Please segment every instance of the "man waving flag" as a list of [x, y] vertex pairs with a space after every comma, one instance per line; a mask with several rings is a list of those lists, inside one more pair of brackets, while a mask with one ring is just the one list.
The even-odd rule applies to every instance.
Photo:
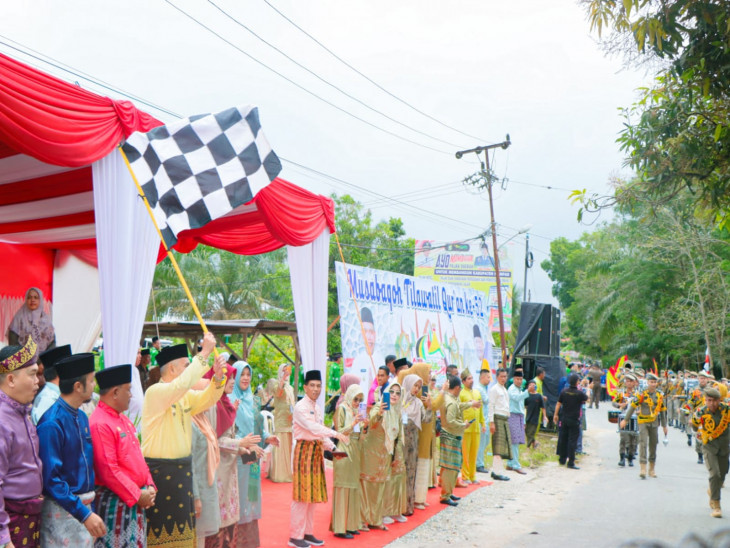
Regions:
[[247, 106], [231, 108], [219, 113], [193, 116], [143, 133], [133, 133], [122, 146], [132, 170], [147, 198], [168, 250], [177, 242], [177, 235], [184, 230], [201, 227], [213, 220], [252, 200], [256, 193], [271, 182], [282, 170], [281, 162], [271, 148], [261, 128], [257, 107]]

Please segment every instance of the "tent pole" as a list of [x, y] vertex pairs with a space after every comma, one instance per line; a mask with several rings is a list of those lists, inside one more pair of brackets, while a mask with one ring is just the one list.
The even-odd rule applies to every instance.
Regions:
[[[133, 180], [140, 196], [143, 200], [147, 210], [164, 247], [189, 301], [198, 320], [204, 332], [209, 331], [196, 304], [191, 292], [174, 256], [164, 240], [163, 236], [154, 216], [152, 209], [145, 194], [132, 169], [128, 159], [121, 146], [118, 149]], [[215, 356], [218, 357], [218, 351], [215, 346], [213, 350]]]

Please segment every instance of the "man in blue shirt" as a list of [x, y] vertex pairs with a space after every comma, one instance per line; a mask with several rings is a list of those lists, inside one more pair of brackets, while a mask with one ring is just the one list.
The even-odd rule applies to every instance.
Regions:
[[[490, 432], [488, 426], [481, 429], [480, 440], [476, 464], [476, 471], [482, 473], [489, 473], [485, 466], [485, 454], [490, 441]], [[479, 373], [479, 379], [476, 388], [479, 392], [481, 397], [483, 409], [488, 409], [488, 389], [491, 382], [491, 371], [488, 369], [481, 369]]]
[[60, 396], [59, 381], [57, 372], [55, 368], [56, 362], [71, 355], [72, 353], [70, 345], [63, 345], [48, 350], [41, 354], [39, 358], [44, 367], [43, 375], [46, 382], [43, 388], [37, 395], [33, 403], [31, 414], [32, 421], [36, 426], [42, 416], [56, 401]]
[[43, 472], [43, 492], [46, 497], [43, 506], [41, 524], [41, 545], [45, 548], [68, 547], [91, 548], [95, 538], [105, 536], [106, 528], [102, 519], [91, 510], [94, 497], [94, 482], [93, 455], [88, 417], [78, 407], [91, 400], [95, 385], [94, 374], [94, 355], [90, 353], [72, 355], [55, 363], [59, 379], [60, 397], [42, 417], [37, 427]]
[[529, 392], [522, 390], [523, 374], [521, 370], [517, 369], [513, 374], [513, 383], [508, 390], [510, 415], [508, 423], [510, 431], [512, 448], [512, 459], [507, 462], [507, 470], [511, 470], [523, 475], [525, 474], [519, 461], [519, 445], [525, 443], [525, 428], [524, 424], [525, 406], [525, 401], [529, 396]]

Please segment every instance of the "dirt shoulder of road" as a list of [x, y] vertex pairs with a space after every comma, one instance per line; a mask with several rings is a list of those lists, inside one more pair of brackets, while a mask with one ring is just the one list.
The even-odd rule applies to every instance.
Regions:
[[[544, 522], [557, 514], [566, 495], [578, 486], [590, 482], [600, 470], [600, 458], [592, 455], [598, 455], [598, 438], [589, 431], [584, 432], [584, 449], [587, 454], [581, 457], [579, 463], [580, 470], [571, 470], [554, 462], [548, 462], [536, 468], [529, 469], [527, 475], [523, 476], [508, 471], [511, 480], [507, 482], [496, 481], [472, 493], [461, 501], [458, 508], [447, 508], [414, 530], [388, 545], [391, 548], [418, 547], [434, 547], [446, 544], [462, 546], [503, 546], [524, 535], [541, 533], [534, 530], [536, 524]], [[479, 479], [492, 481], [487, 474], [481, 474]]]

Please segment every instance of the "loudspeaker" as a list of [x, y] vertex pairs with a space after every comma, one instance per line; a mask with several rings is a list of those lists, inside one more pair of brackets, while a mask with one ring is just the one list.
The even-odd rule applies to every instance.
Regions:
[[[540, 355], [558, 357], [560, 350], [560, 325], [561, 317], [560, 310], [549, 305], [543, 304], [523, 303], [522, 312], [526, 320], [530, 321], [528, 317], [530, 313], [536, 320], [531, 330], [526, 343], [519, 353], [522, 355]], [[523, 324], [521, 318], [520, 325], [520, 331], [518, 334], [518, 339], [522, 338], [522, 330], [528, 326]], [[535, 314], [539, 311], [539, 317], [535, 318]]]

